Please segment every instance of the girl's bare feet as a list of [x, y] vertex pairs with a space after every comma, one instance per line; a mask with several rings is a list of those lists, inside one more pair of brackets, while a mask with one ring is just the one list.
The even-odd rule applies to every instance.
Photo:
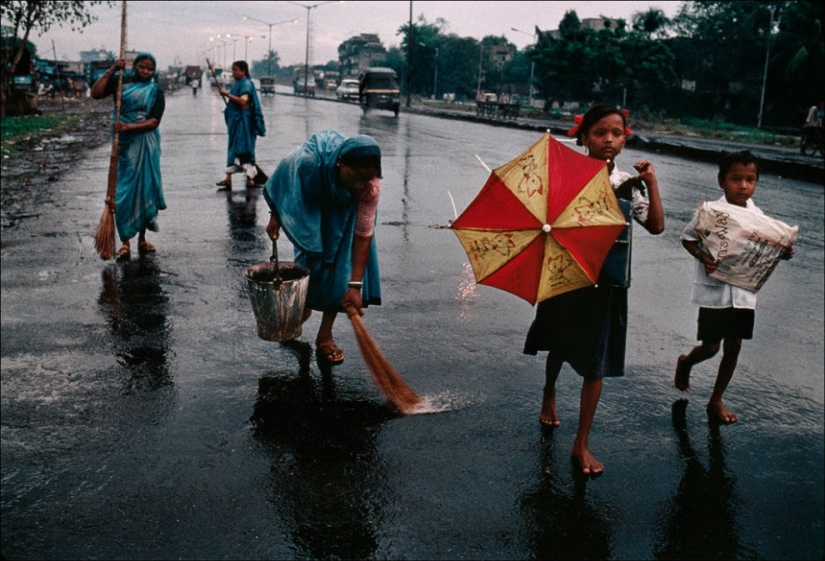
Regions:
[[600, 475], [604, 471], [604, 466], [590, 453], [588, 449], [584, 448], [579, 449], [574, 447], [571, 457], [577, 464], [581, 470], [582, 474], [594, 476]]
[[554, 428], [560, 426], [560, 421], [556, 409], [555, 396], [550, 397], [545, 397], [543, 400], [540, 416], [539, 418], [542, 425]]
[[734, 413], [726, 408], [720, 399], [719, 401], [711, 401], [708, 403], [707, 410], [709, 416], [713, 419], [725, 424], [735, 423], [738, 419], [738, 416]]
[[687, 355], [680, 355], [677, 360], [677, 364], [674, 382], [675, 387], [681, 391], [689, 392], [690, 390], [689, 380], [690, 370], [690, 366], [686, 364]]

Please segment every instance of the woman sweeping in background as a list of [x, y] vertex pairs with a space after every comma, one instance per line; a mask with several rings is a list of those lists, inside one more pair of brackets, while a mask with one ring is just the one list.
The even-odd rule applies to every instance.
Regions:
[[[130, 257], [130, 239], [138, 234], [138, 250], [140, 254], [155, 252], [155, 247], [146, 240], [146, 230], [158, 231], [157, 217], [160, 210], [166, 209], [162, 188], [160, 165], [161, 148], [159, 127], [165, 108], [164, 94], [155, 82], [156, 59], [150, 53], [139, 53], [134, 61], [132, 71], [124, 75], [121, 100], [120, 119], [112, 128], [119, 134], [115, 221], [119, 237], [123, 243], [116, 255], [126, 258]], [[125, 70], [127, 61], [120, 59], [93, 84], [91, 94], [94, 99], [102, 99], [114, 94], [117, 88], [116, 72]]]
[[323, 313], [315, 343], [318, 357], [333, 365], [344, 361], [344, 353], [334, 342], [332, 328], [338, 313], [352, 306], [362, 315], [362, 308], [370, 304], [380, 304], [380, 286], [376, 245], [373, 234], [381, 185], [380, 148], [372, 137], [361, 135], [347, 138], [333, 129], [313, 135], [281, 161], [266, 184], [264, 194], [272, 215], [266, 230], [272, 240], [278, 239], [281, 226], [295, 247], [294, 260], [310, 269], [310, 276], [304, 320], [308, 319], [313, 309]]
[[228, 147], [225, 179], [216, 183], [219, 187], [219, 191], [228, 191], [232, 189], [232, 173], [242, 173], [246, 176], [246, 188], [252, 188], [256, 186], [257, 167], [255, 161], [256, 136], [264, 137], [266, 132], [263, 115], [255, 87], [249, 76], [249, 69], [246, 61], [237, 61], [232, 64], [232, 75], [235, 82], [230, 92], [220, 87], [218, 92], [228, 100], [224, 113], [228, 132]]

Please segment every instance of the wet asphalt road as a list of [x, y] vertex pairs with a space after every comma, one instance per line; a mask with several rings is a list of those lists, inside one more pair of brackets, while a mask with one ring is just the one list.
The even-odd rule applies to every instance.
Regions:
[[[449, 559], [607, 558], [612, 559], [697, 558], [823, 559], [823, 186], [763, 175], [754, 199], [768, 214], [801, 227], [796, 258], [780, 265], [759, 296], [754, 341], [745, 342], [726, 402], [741, 418], [734, 426], [712, 427], [704, 414], [719, 358], [696, 368], [689, 397], [671, 387], [675, 358], [694, 344], [696, 310], [689, 302], [692, 264], [677, 238], [699, 202], [720, 197], [713, 165], [627, 150], [618, 161], [623, 170], [642, 157], [654, 159], [665, 203], [667, 231], [655, 238], [636, 228], [626, 377], [606, 381], [590, 440], [593, 453], [607, 465], [603, 477], [585, 481], [574, 475], [569, 459], [578, 413], [579, 377], [565, 366], [558, 386], [562, 427], [548, 433], [538, 426], [544, 358], [520, 354], [534, 309], [514, 296], [474, 284], [466, 256], [447, 223], [454, 215], [448, 191], [461, 212], [487, 179], [475, 154], [495, 168], [534, 142], [537, 133], [381, 111], [364, 117], [357, 106], [282, 96], [263, 99], [269, 135], [258, 142], [259, 165], [269, 173], [281, 157], [315, 131], [329, 128], [375, 136], [383, 148], [384, 182], [377, 233], [385, 305], [368, 309], [364, 322], [393, 366], [429, 404], [429, 413], [400, 418], [384, 405], [365, 367], [346, 318], [339, 318], [335, 334], [348, 359], [331, 371], [316, 364], [310, 347], [319, 319], [310, 319], [299, 344], [285, 346], [259, 339], [241, 271], [269, 257], [271, 245], [263, 230], [269, 214], [259, 191], [214, 192], [224, 164], [226, 136], [219, 99], [202, 91], [196, 99], [186, 90], [169, 97], [162, 127], [164, 189], [169, 208], [160, 215], [161, 232], [148, 236], [159, 252], [127, 263], [102, 262], [95, 256], [91, 238], [103, 208], [109, 147], [96, 148], [79, 159], [76, 171], [55, 182], [38, 215], [2, 232], [2, 554], [5, 559], [332, 558]], [[289, 243], [280, 241], [281, 260], [291, 256]]]

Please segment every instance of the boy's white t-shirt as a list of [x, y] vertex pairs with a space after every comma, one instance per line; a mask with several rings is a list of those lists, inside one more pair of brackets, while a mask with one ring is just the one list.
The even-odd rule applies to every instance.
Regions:
[[[727, 308], [731, 307], [738, 308], [755, 309], [757, 300], [757, 293], [749, 290], [721, 282], [708, 276], [704, 270], [704, 264], [697, 260], [695, 264], [695, 275], [691, 298], [692, 303], [701, 307], [710, 308]], [[698, 242], [704, 252], [705, 248], [695, 230], [697, 219], [697, 213], [686, 226], [681, 235], [682, 240]], [[765, 214], [749, 199], [746, 203], [746, 209], [758, 214]], [[718, 202], [727, 202], [723, 195]]]

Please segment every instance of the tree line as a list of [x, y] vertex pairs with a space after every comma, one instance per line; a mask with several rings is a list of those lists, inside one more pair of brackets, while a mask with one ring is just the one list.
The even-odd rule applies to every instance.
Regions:
[[[401, 45], [389, 48], [386, 64], [400, 73], [402, 89], [406, 89], [407, 49], [412, 47], [411, 93], [425, 97], [455, 92], [457, 99], [474, 99], [478, 89], [528, 98], [532, 66], [534, 99], [544, 100], [547, 107], [568, 102], [607, 102], [670, 117], [692, 117], [774, 127], [799, 127], [808, 107], [822, 100], [825, 88], [822, 3], [806, 0], [781, 1], [705, 1], [683, 2], [673, 20], [656, 8], [634, 14], [631, 21], [604, 19], [604, 29], [595, 30], [584, 26], [574, 10], [566, 12], [555, 33], [536, 25], [536, 44], [520, 51], [503, 36], [487, 36], [479, 40], [447, 32], [448, 24], [443, 18], [430, 23], [421, 15], [411, 28], [408, 22], [400, 27]], [[485, 54], [494, 46], [510, 46], [514, 53], [513, 59], [500, 64]]]

